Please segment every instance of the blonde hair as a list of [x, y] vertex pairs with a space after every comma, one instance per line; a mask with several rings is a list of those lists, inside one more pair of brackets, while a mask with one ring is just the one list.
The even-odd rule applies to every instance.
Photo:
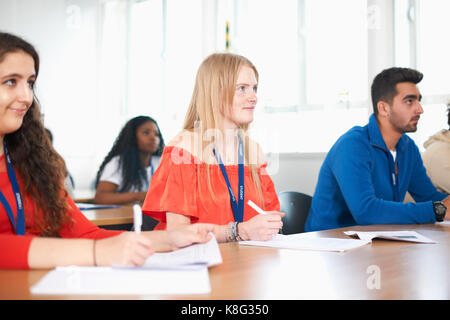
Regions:
[[[195, 130], [199, 130], [199, 137], [202, 141], [197, 143], [201, 145], [199, 157], [206, 165], [207, 179], [209, 191], [214, 199], [209, 173], [209, 167], [207, 159], [209, 155], [203, 152], [211, 142], [203, 139], [205, 132], [216, 132], [221, 129], [221, 121], [223, 117], [227, 112], [231, 112], [237, 79], [239, 72], [243, 66], [250, 67], [254, 72], [257, 82], [259, 75], [254, 65], [246, 58], [239, 55], [228, 53], [216, 53], [207, 57], [202, 63], [199, 68], [196, 76], [194, 89], [184, 123], [183, 129], [191, 132]], [[253, 180], [255, 187], [259, 194], [261, 202], [264, 207], [264, 200], [262, 196], [261, 186], [257, 171], [259, 163], [250, 162], [250, 143], [248, 134], [249, 124], [244, 124], [239, 126], [240, 132], [244, 134], [244, 147], [245, 159], [251, 171]], [[214, 142], [217, 137], [213, 135], [211, 138]]]

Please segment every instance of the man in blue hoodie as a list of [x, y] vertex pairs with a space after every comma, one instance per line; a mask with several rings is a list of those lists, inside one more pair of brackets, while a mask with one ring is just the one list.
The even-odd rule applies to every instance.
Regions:
[[[432, 223], [443, 220], [450, 205], [450, 197], [435, 188], [426, 173], [418, 147], [405, 133], [416, 131], [418, 122], [423, 110], [420, 103], [421, 95], [416, 85], [424, 76], [416, 70], [404, 68], [391, 68], [383, 71], [375, 77], [371, 87], [372, 101], [374, 112], [371, 116], [367, 125], [363, 127], [355, 126], [338, 139], [327, 155], [321, 168], [318, 181], [305, 227], [305, 231], [312, 231], [344, 227], [356, 225]], [[417, 203], [402, 203], [407, 190]]]

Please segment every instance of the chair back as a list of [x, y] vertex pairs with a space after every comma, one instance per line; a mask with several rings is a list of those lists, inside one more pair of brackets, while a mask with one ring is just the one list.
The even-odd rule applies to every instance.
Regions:
[[282, 233], [287, 235], [288, 234], [301, 233], [305, 231], [305, 224], [309, 210], [311, 205], [312, 197], [306, 194], [298, 192], [292, 191], [287, 191], [283, 192], [280, 192], [278, 196], [280, 203], [280, 211], [286, 214], [282, 219], [283, 222]]

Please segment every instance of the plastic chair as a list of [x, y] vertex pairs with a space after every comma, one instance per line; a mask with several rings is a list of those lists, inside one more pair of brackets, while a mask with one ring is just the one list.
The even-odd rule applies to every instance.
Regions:
[[311, 205], [312, 197], [306, 194], [298, 192], [292, 191], [287, 191], [283, 192], [280, 192], [278, 196], [280, 203], [280, 211], [286, 214], [282, 219], [283, 222], [282, 233], [287, 235], [288, 234], [300, 233], [305, 232], [305, 224], [309, 210]]

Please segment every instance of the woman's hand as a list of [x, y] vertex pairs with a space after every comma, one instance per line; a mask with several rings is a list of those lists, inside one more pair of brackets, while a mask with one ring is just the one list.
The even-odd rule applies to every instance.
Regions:
[[205, 243], [211, 239], [211, 235], [208, 234], [214, 231], [214, 224], [195, 223], [190, 225], [180, 226], [178, 228], [166, 231], [167, 232], [168, 240], [171, 250], [175, 250], [184, 247], [197, 243]]
[[140, 203], [144, 202], [147, 192], [118, 192], [118, 185], [107, 181], [100, 181], [97, 186], [96, 193], [93, 202], [99, 204], [126, 204], [136, 202], [140, 202]]
[[259, 214], [255, 216], [251, 219], [238, 225], [239, 235], [242, 240], [260, 240], [264, 241], [269, 240], [276, 234], [278, 234], [283, 225], [281, 218], [286, 214], [281, 212], [275, 211], [268, 211], [264, 214]]
[[154, 251], [151, 246], [151, 240], [141, 234], [137, 234], [133, 232], [125, 232], [117, 236], [96, 241], [95, 246], [95, 254], [96, 264], [99, 266], [110, 266], [114, 264], [129, 266], [138, 266], [143, 265], [148, 257], [154, 253]]

